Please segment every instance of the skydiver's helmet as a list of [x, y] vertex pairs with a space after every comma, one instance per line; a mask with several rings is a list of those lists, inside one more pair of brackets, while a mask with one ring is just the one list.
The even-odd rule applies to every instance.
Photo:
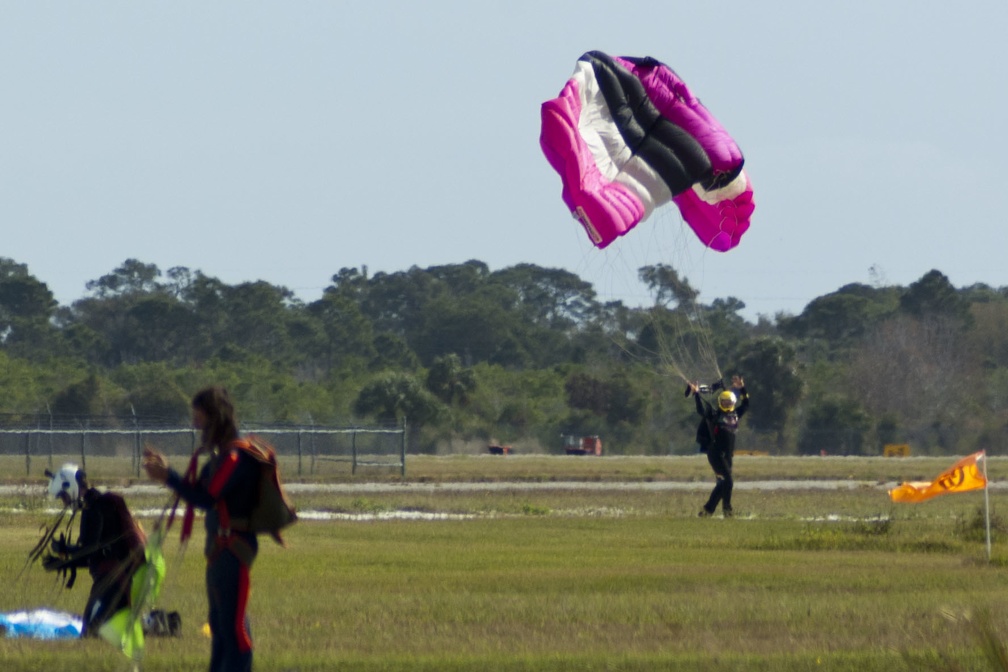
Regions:
[[727, 413], [734, 411], [736, 401], [736, 397], [734, 393], [728, 390], [724, 390], [718, 394], [718, 403], [720, 410]]
[[81, 497], [80, 480], [83, 480], [83, 474], [75, 464], [67, 463], [62, 466], [59, 471], [53, 474], [47, 470], [46, 475], [51, 477], [48, 488], [49, 497], [61, 500], [66, 505], [77, 506]]

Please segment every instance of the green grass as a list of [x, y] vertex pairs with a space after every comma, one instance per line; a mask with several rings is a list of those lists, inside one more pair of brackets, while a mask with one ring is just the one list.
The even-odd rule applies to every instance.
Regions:
[[[615, 457], [523, 455], [496, 456], [459, 454], [445, 457], [418, 455], [407, 456], [405, 479], [397, 467], [360, 467], [356, 476], [351, 475], [350, 462], [318, 462], [316, 474], [311, 474], [307, 457], [299, 463], [295, 456], [281, 456], [282, 473], [286, 479], [308, 482], [445, 482], [458, 481], [481, 482], [510, 481], [545, 482], [561, 480], [588, 481], [708, 481], [711, 470], [703, 455], [653, 457], [637, 456]], [[844, 479], [873, 482], [930, 480], [958, 459], [950, 456], [895, 458], [871, 457], [770, 457], [736, 456], [738, 478], [744, 480], [795, 479], [831, 480]], [[118, 457], [90, 457], [85, 464], [88, 473], [99, 482], [118, 486], [146, 480], [135, 475], [135, 465], [127, 449]], [[49, 457], [35, 456], [28, 464], [24, 456], [0, 456], [0, 483], [40, 483], [44, 481], [43, 471], [49, 466]], [[992, 457], [989, 461], [989, 475], [992, 480], [1008, 479], [1008, 458]], [[64, 462], [82, 463], [79, 454], [52, 456], [53, 467], [57, 468]], [[185, 459], [173, 456], [174, 467], [184, 469]]]
[[[993, 670], [984, 647], [1006, 640], [1008, 629], [1008, 550], [1001, 521], [995, 516], [992, 562], [987, 561], [982, 530], [982, 492], [948, 496], [917, 505], [891, 506], [883, 489], [736, 491], [737, 520], [695, 518], [709, 482], [690, 492], [611, 488], [589, 491], [512, 489], [476, 492], [311, 494], [298, 499], [299, 507], [364, 514], [397, 510], [468, 513], [472, 519], [439, 521], [376, 520], [298, 523], [287, 533], [287, 550], [265, 539], [253, 575], [252, 615], [257, 671], [360, 670], [503, 670], [507, 671], [600, 670]], [[0, 612], [41, 606], [79, 612], [91, 583], [85, 574], [69, 592], [37, 567], [17, 576], [46, 516], [35, 498], [0, 497]], [[210, 643], [200, 632], [206, 610], [200, 533], [182, 557], [174, 535], [166, 545], [170, 570], [159, 606], [182, 613], [183, 637], [149, 641], [144, 671], [205, 669]], [[124, 670], [129, 665], [104, 642], [46, 642], [0, 639], [0, 670]], [[554, 461], [542, 479], [560, 481], [582, 477], [583, 459]], [[461, 480], [458, 466], [426, 458], [431, 481]], [[166, 496], [133, 497], [134, 509], [162, 506]], [[739, 478], [749, 478], [761, 457], [739, 464]], [[923, 468], [930, 479], [952, 461], [941, 459]], [[827, 478], [803, 462], [801, 478]], [[794, 467], [779, 461], [776, 477], [788, 477]], [[628, 474], [639, 469], [632, 459], [618, 469]], [[848, 472], [870, 468], [850, 462]]]

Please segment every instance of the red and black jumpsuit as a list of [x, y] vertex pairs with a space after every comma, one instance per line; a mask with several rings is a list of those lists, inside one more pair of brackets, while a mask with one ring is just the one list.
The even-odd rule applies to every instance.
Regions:
[[192, 505], [205, 511], [205, 527], [207, 535], [204, 552], [207, 559], [206, 578], [209, 611], [208, 620], [212, 636], [210, 672], [246, 672], [252, 669], [252, 640], [246, 611], [250, 592], [250, 569], [258, 550], [257, 536], [247, 529], [247, 521], [255, 502], [260, 465], [232, 442], [225, 449], [215, 452], [199, 473], [196, 483], [188, 485], [176, 471], [170, 470], [166, 484]]

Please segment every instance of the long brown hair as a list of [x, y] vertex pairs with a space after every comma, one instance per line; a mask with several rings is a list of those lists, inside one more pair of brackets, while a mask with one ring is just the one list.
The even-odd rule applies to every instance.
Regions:
[[229, 394], [225, 388], [217, 386], [212, 386], [203, 389], [195, 394], [192, 400], [192, 407], [202, 410], [206, 416], [206, 424], [202, 433], [201, 443], [204, 450], [211, 450], [216, 447], [222, 447], [239, 436], [236, 417], [233, 404]]

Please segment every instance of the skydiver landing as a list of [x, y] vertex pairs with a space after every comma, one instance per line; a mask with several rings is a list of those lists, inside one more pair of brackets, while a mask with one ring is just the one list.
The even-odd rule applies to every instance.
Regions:
[[[111, 492], [101, 492], [90, 486], [84, 472], [72, 464], [66, 464], [55, 474], [50, 474], [49, 495], [61, 501], [67, 507], [80, 511], [80, 529], [77, 543], [72, 543], [63, 535], [51, 542], [51, 554], [43, 558], [43, 567], [48, 571], [68, 572], [73, 578], [76, 568], [87, 567], [93, 582], [82, 616], [81, 637], [97, 636], [101, 625], [118, 610], [130, 606], [130, 587], [133, 575], [145, 561], [144, 548], [146, 539], [121, 496]], [[68, 588], [73, 586], [72, 578], [67, 583]]]
[[717, 396], [718, 405], [716, 409], [701, 396], [700, 386], [695, 383], [690, 384], [696, 404], [697, 411], [703, 418], [701, 427], [698, 431], [698, 442], [701, 442], [701, 450], [706, 445], [707, 459], [715, 474], [716, 482], [708, 500], [699, 513], [702, 518], [712, 516], [720, 502], [724, 517], [731, 517], [733, 513], [732, 503], [733, 477], [732, 472], [735, 441], [740, 419], [748, 410], [749, 400], [742, 377], [732, 376], [732, 389], [722, 390]]

